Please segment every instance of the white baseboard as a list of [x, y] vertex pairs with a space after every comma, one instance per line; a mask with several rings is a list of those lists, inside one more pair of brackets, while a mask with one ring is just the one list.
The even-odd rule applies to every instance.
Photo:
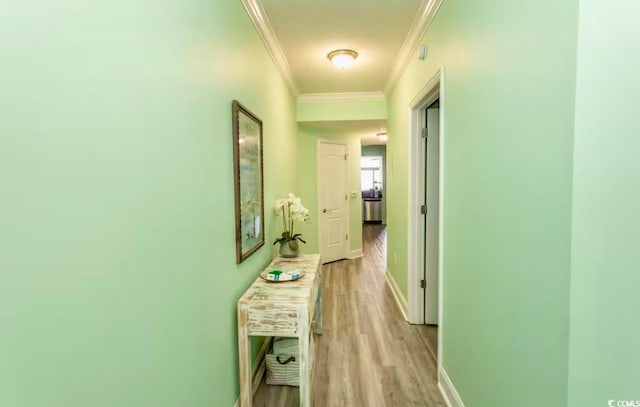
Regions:
[[[269, 349], [272, 343], [273, 338], [266, 338], [262, 346], [256, 357], [256, 362], [258, 362], [253, 371], [252, 378], [252, 395], [254, 396], [257, 391], [265, 372], [266, 366], [265, 354]], [[239, 397], [233, 407], [239, 407]]]
[[438, 379], [438, 387], [448, 407], [465, 407], [463, 402], [455, 387], [446, 372], [442, 366], [439, 370]]
[[392, 276], [387, 269], [385, 275], [385, 279], [387, 283], [393, 294], [397, 304], [405, 320], [408, 321], [408, 306], [407, 302]]
[[348, 255], [348, 259], [354, 259], [358, 258], [363, 257], [363, 251], [361, 247], [360, 249], [352, 250], [350, 251]]

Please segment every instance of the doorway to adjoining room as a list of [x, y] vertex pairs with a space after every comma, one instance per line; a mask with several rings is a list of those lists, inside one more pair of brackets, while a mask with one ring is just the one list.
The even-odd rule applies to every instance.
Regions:
[[361, 181], [363, 241], [377, 242], [373, 245], [365, 245], [365, 250], [375, 250], [378, 257], [386, 259], [387, 242], [386, 237], [386, 204], [387, 200], [386, 181], [386, 132], [380, 131], [370, 137], [362, 139], [361, 156]]
[[367, 147], [363, 147], [363, 155], [361, 158], [361, 190], [363, 206], [362, 210], [363, 224], [374, 223], [381, 224], [385, 224], [384, 217], [384, 200], [385, 196], [384, 189], [384, 169], [383, 164], [384, 160], [384, 156], [380, 155], [364, 156], [369, 151], [379, 151], [379, 147], [374, 150]]
[[413, 324], [427, 325], [426, 349], [437, 356], [439, 370], [442, 365], [443, 307], [442, 292], [443, 272], [442, 265], [443, 239], [442, 226], [445, 210], [443, 203], [445, 132], [444, 124], [445, 110], [445, 70], [442, 66], [416, 95], [410, 105], [411, 115], [409, 146], [409, 195], [408, 290], [409, 322]]

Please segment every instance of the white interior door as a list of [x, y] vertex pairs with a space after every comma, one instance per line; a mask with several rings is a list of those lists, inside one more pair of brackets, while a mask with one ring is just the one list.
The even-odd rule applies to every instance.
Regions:
[[438, 317], [438, 253], [439, 221], [438, 217], [439, 207], [439, 108], [427, 109], [427, 122], [426, 163], [425, 167], [426, 193], [425, 200], [427, 207], [427, 214], [425, 218], [425, 279], [426, 283], [425, 294], [425, 324], [437, 325]]
[[339, 260], [347, 257], [348, 249], [348, 232], [347, 223], [348, 217], [347, 194], [346, 189], [347, 145], [321, 141], [318, 144], [318, 198], [320, 226], [320, 252], [323, 263]]

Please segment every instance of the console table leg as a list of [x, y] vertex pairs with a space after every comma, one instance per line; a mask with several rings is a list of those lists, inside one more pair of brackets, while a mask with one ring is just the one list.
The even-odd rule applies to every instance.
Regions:
[[307, 307], [303, 305], [299, 308], [298, 316], [299, 352], [300, 362], [299, 366], [300, 384], [299, 390], [300, 394], [300, 407], [311, 407], [311, 392], [310, 349], [310, 327]]
[[238, 309], [238, 340], [239, 362], [240, 394], [240, 407], [252, 407], [252, 389], [251, 366], [251, 354], [250, 339], [248, 335], [247, 324], [247, 310], [240, 307]]

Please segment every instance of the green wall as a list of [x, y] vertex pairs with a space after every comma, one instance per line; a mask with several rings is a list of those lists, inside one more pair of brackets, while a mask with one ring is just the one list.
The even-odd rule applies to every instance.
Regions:
[[308, 245], [302, 245], [302, 252], [319, 252], [319, 240], [317, 174], [317, 143], [319, 139], [333, 140], [346, 143], [348, 148], [347, 175], [348, 190], [359, 192], [356, 200], [349, 195], [349, 238], [350, 242], [349, 247], [352, 252], [362, 251], [362, 204], [360, 190], [360, 135], [313, 127], [299, 123], [299, 137], [298, 144], [300, 181], [299, 189], [302, 200], [309, 210], [311, 215], [311, 223], [301, 226], [300, 228]]
[[569, 321], [569, 289], [573, 127], [578, 1], [548, 1], [528, 2], [471, 0], [463, 2], [445, 1], [422, 41], [430, 47], [427, 61], [412, 59], [388, 101], [388, 193], [395, 198], [388, 202], [388, 268], [406, 296], [407, 290], [408, 164], [409, 104], [442, 65], [446, 65], [445, 125], [444, 266], [444, 367], [467, 406], [480, 407], [521, 405], [532, 406], [558, 406], [567, 405]]
[[608, 401], [640, 400], [640, 326], [638, 322], [640, 275], [640, 259], [638, 252], [640, 237], [640, 223], [637, 213], [640, 206], [640, 170], [637, 113], [637, 96], [640, 92], [638, 77], [640, 62], [637, 43], [640, 33], [637, 22], [640, 4], [631, 0], [615, 0], [604, 3], [593, 0], [580, 0], [578, 62], [576, 100], [573, 199], [573, 228], [571, 278], [571, 311], [569, 403], [570, 407], [593, 407], [606, 406]]
[[[0, 405], [9, 407], [132, 406], [232, 406], [237, 398], [236, 301], [274, 254], [270, 241], [279, 233], [271, 209], [274, 199], [296, 189], [297, 180], [295, 103], [239, 1], [99, 1], [87, 5], [72, 1], [49, 3], [14, 2], [3, 5], [0, 33], [1, 64], [0, 185], [2, 192], [0, 222]], [[231, 120], [231, 99], [238, 99], [264, 121], [264, 156], [267, 245], [238, 267], [235, 263]]]
[[297, 120], [300, 122], [329, 121], [370, 120], [383, 120], [387, 118], [387, 107], [385, 99], [378, 101], [354, 101], [310, 102], [297, 102]]
[[382, 214], [383, 224], [387, 223], [386, 218], [386, 203], [387, 199], [386, 190], [386, 183], [387, 179], [386, 172], [386, 145], [372, 145], [370, 146], [362, 146], [361, 151], [361, 156], [381, 156], [382, 158], [383, 187], [382, 210]]

